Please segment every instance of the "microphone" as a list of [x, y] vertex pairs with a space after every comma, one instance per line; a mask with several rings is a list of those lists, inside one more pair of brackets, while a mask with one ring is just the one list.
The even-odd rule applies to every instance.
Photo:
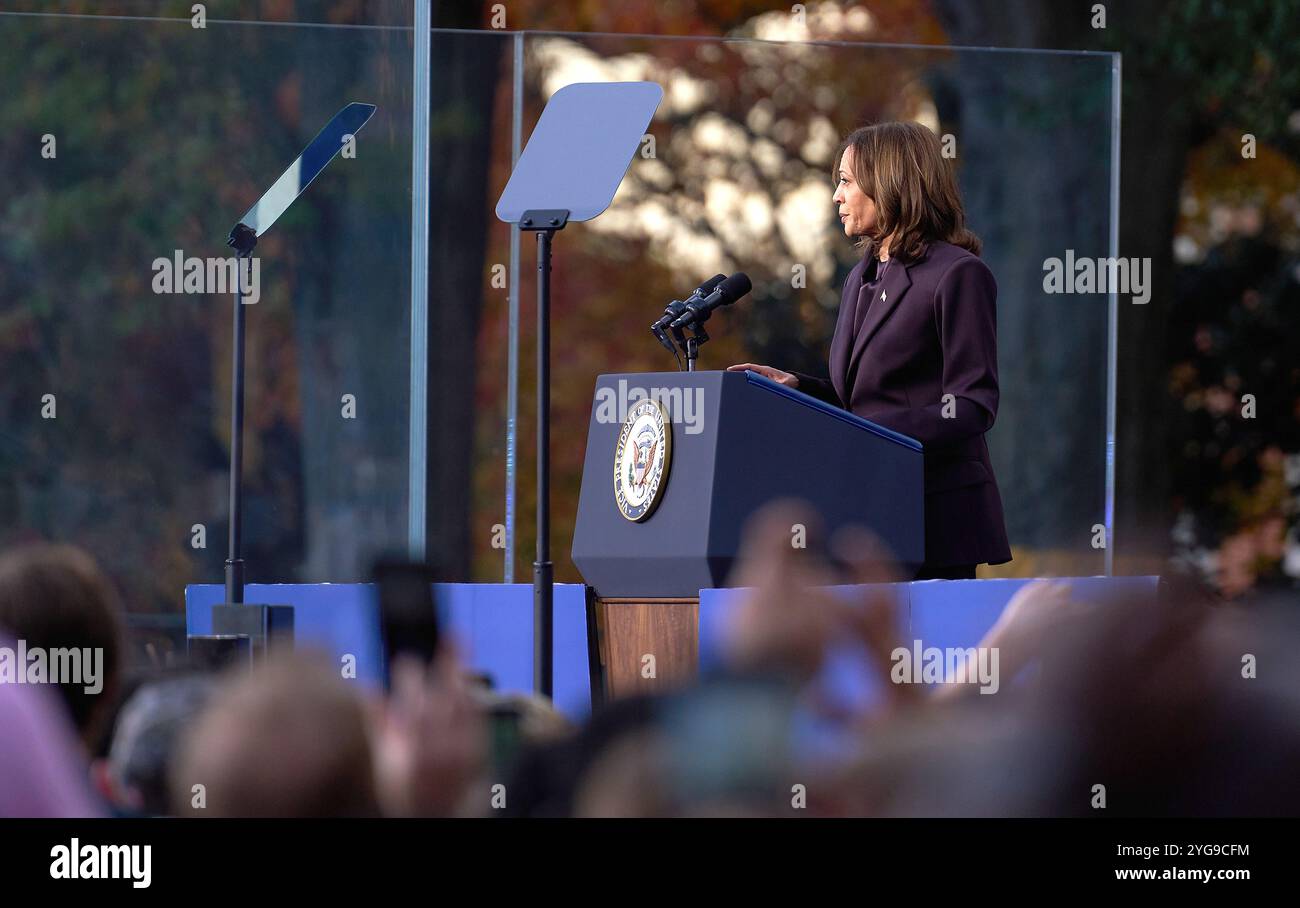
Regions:
[[[652, 333], [667, 350], [676, 356], [677, 352], [672, 339], [669, 338], [665, 330], [670, 324], [686, 310], [687, 302], [704, 298], [726, 279], [720, 272], [695, 289], [686, 301], [674, 300], [665, 308], [663, 317], [651, 325]], [[677, 342], [684, 345], [685, 338], [680, 328], [673, 329], [673, 335]]]
[[675, 300], [666, 307], [664, 316], [652, 325], [652, 330], [656, 331], [667, 327], [685, 311], [685, 307], [689, 302], [707, 297], [720, 284], [726, 279], [725, 275], [718, 273], [695, 289], [685, 302]]
[[685, 311], [669, 326], [674, 329], [705, 321], [713, 310], [733, 303], [752, 289], [752, 283], [746, 274], [739, 272], [722, 281], [714, 290], [702, 299], [694, 299], [686, 302]]

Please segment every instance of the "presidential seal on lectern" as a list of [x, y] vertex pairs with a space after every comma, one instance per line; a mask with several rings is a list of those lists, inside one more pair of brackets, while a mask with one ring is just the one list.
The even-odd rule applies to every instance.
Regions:
[[671, 427], [668, 413], [658, 399], [642, 399], [631, 407], [617, 440], [614, 459], [614, 496], [619, 511], [626, 519], [636, 522], [645, 520], [652, 514], [665, 489], [671, 461]]

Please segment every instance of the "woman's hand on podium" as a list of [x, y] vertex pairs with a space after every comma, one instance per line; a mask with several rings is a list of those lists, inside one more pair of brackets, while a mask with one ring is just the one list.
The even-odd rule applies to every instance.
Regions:
[[743, 363], [730, 366], [726, 371], [753, 371], [780, 384], [793, 388], [797, 388], [799, 383], [798, 378], [793, 374], [769, 366], [750, 363]]

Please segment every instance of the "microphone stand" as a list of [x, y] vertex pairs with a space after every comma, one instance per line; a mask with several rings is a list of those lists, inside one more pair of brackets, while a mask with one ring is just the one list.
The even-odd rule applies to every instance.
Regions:
[[696, 372], [696, 362], [698, 358], [699, 346], [711, 339], [701, 324], [707, 317], [707, 313], [700, 322], [691, 324], [693, 334], [686, 339], [686, 352], [687, 372]]
[[[673, 340], [686, 351], [686, 371], [693, 372], [695, 368], [699, 346], [709, 340], [709, 336], [703, 327], [703, 323], [708, 319], [710, 312], [704, 312], [696, 317], [695, 321], [690, 322], [687, 327], [691, 328], [693, 333], [691, 337], [686, 337], [682, 327], [670, 327], [672, 339], [656, 325], [651, 325], [651, 330], [659, 341], [673, 353], [678, 362], [679, 370], [683, 367]], [[675, 300], [666, 311], [679, 316], [685, 309], [685, 304]], [[675, 307], [679, 310], [673, 311]]]

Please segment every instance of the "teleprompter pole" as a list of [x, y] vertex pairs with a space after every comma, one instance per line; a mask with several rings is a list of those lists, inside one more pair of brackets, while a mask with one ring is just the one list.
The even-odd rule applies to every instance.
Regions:
[[549, 698], [553, 696], [553, 626], [554, 606], [553, 563], [550, 557], [550, 469], [549, 448], [550, 426], [550, 290], [551, 246], [554, 232], [563, 228], [568, 221], [569, 210], [531, 210], [525, 212], [519, 223], [520, 229], [537, 231], [537, 414], [537, 456], [536, 557], [533, 567], [534, 628], [533, 673], [535, 692]]

